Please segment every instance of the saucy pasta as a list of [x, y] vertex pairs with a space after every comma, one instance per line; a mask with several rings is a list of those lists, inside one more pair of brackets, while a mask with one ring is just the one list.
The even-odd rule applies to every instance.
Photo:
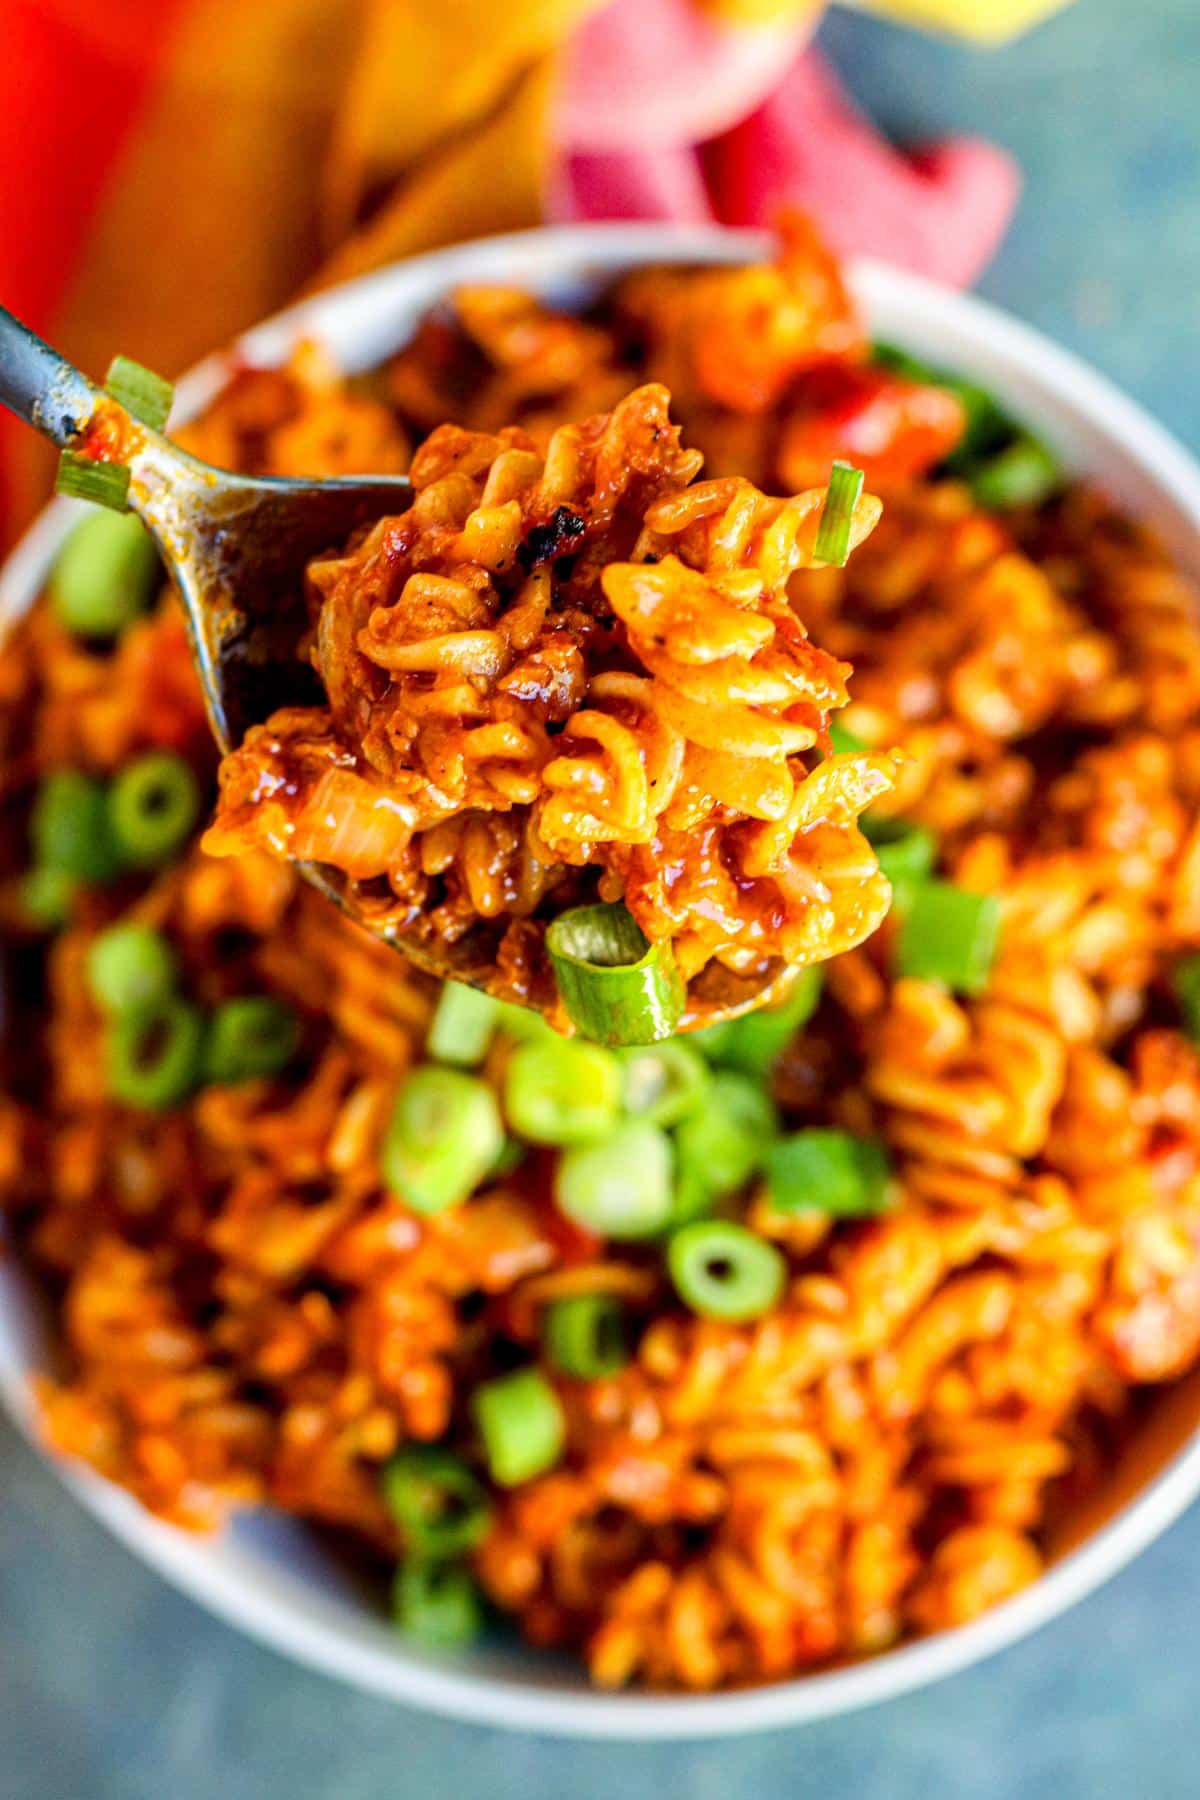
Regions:
[[[393, 1585], [399, 1628], [445, 1648], [497, 1616], [582, 1658], [598, 1684], [700, 1689], [783, 1678], [963, 1623], [1038, 1578], [1053, 1530], [1114, 1463], [1144, 1394], [1200, 1362], [1200, 640], [1195, 591], [1150, 537], [966, 385], [864, 340], [834, 266], [800, 226], [771, 269], [640, 270], [579, 318], [507, 289], [469, 289], [435, 310], [387, 366], [347, 382], [309, 345], [281, 370], [242, 370], [188, 436], [199, 453], [254, 470], [412, 469], [414, 509], [313, 567], [314, 651], [329, 705], [275, 719], [224, 770], [218, 822], [198, 841], [217, 777], [181, 620], [135, 540], [89, 520], [0, 662], [7, 859], [0, 914], [10, 986], [0, 1118], [0, 1189], [16, 1252], [45, 1285], [58, 1325], [62, 1363], [39, 1389], [45, 1436], [184, 1528], [215, 1528], [232, 1507], [272, 1505], [348, 1538]], [[669, 934], [693, 982], [773, 946], [807, 968], [775, 1008], [624, 1053], [556, 1034], [523, 1007], [430, 979], [314, 895], [279, 851], [337, 862], [386, 908], [418, 909], [440, 933], [488, 926], [512, 996], [541, 979], [538, 916], [598, 893]], [[884, 512], [844, 567], [812, 567], [813, 496], [834, 453], [862, 466]]]

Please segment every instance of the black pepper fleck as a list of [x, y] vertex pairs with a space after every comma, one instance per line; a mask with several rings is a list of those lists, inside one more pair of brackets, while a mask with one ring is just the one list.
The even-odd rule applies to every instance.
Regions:
[[567, 507], [558, 507], [546, 523], [532, 527], [517, 550], [517, 559], [526, 573], [541, 564], [554, 559], [565, 551], [582, 536], [585, 530], [584, 519]]

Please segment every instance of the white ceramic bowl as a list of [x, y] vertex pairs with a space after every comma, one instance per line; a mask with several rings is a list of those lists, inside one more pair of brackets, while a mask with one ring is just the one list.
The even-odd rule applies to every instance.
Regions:
[[[398, 1638], [346, 1571], [296, 1522], [268, 1512], [242, 1517], [219, 1539], [196, 1539], [148, 1517], [127, 1495], [76, 1467], [58, 1465], [66, 1484], [128, 1547], [208, 1608], [294, 1658], [377, 1693], [462, 1719], [549, 1733], [646, 1739], [720, 1735], [823, 1718], [900, 1694], [971, 1664], [1037, 1628], [1116, 1571], [1168, 1525], [1200, 1490], [1199, 1377], [1162, 1393], [1109, 1483], [1052, 1549], [1051, 1568], [1034, 1586], [968, 1626], [842, 1669], [746, 1691], [704, 1696], [607, 1695], [589, 1689], [578, 1667], [510, 1645], [489, 1645], [456, 1657], [428, 1654]], [[1028, 329], [979, 302], [884, 267], [864, 265], [853, 270], [853, 288], [876, 335], [980, 381], [1047, 438], [1073, 469], [1095, 476], [1132, 513], [1154, 523], [1182, 563], [1200, 577], [1200, 467], [1146, 415], [1105, 381]], [[642, 263], [747, 260], [770, 248], [759, 234], [625, 225], [546, 230], [459, 247], [408, 262], [305, 302], [248, 334], [236, 351], [254, 362], [277, 363], [300, 335], [322, 338], [350, 371], [374, 364], [403, 342], [424, 308], [462, 281], [509, 281], [568, 303], [584, 299], [617, 272]], [[18, 1425], [33, 1435], [29, 1378], [49, 1361], [48, 1339], [29, 1282], [0, 1258], [0, 1392]], [[0, 628], [31, 605], [74, 513], [71, 503], [57, 502], [42, 515], [0, 573]], [[227, 360], [216, 357], [180, 385], [180, 416], [197, 410], [220, 384]]]

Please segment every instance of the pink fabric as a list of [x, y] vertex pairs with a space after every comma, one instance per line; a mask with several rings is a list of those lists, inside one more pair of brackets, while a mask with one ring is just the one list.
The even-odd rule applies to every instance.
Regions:
[[975, 139], [952, 139], [907, 158], [895, 151], [848, 101], [820, 57], [810, 52], [797, 60], [766, 103], [708, 149], [707, 168], [716, 216], [731, 222], [768, 225], [784, 203], [799, 206], [817, 219], [833, 249], [841, 255], [870, 254], [958, 286], [970, 283], [989, 260], [1011, 216], [1021, 184], [1017, 166], [1005, 151]]
[[601, 219], [661, 220], [692, 224], [713, 222], [715, 218], [697, 151], [689, 144], [621, 153], [568, 154], [561, 159], [552, 207], [555, 218], [571, 222]]
[[585, 18], [564, 51], [555, 131], [558, 141], [569, 151], [612, 152], [693, 144], [726, 131], [762, 103], [811, 33], [816, 14], [798, 24], [750, 29], [726, 26], [706, 15], [696, 0], [613, 0]]
[[583, 24], [568, 53], [557, 131], [560, 155], [549, 198], [553, 217], [569, 220], [646, 218], [695, 223], [715, 219], [732, 225], [770, 225], [787, 205], [812, 215], [837, 253], [872, 255], [954, 285], [968, 285], [987, 263], [1004, 233], [1019, 194], [1020, 172], [1006, 151], [974, 138], [953, 138], [905, 155], [889, 144], [851, 103], [818, 53], [801, 48], [808, 32], [730, 30], [705, 20], [692, 0], [615, 0]]

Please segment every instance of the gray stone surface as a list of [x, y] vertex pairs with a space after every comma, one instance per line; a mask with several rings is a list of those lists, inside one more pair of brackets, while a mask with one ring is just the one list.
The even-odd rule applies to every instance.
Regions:
[[[293, 1667], [213, 1621], [113, 1544], [5, 1427], [0, 1427], [0, 1800], [313, 1800], [424, 1798], [638, 1800], [671, 1792], [706, 1800], [819, 1795], [824, 1800], [1042, 1800], [1183, 1800], [1200, 1792], [1200, 1647], [1194, 1625], [1200, 1593], [1200, 1514], [1194, 1513], [1104, 1591], [1021, 1647], [921, 1695], [823, 1726], [715, 1745], [646, 1747], [559, 1744], [447, 1724], [359, 1695]], [[841, 15], [828, 21], [823, 40], [863, 102], [900, 138], [976, 129], [1011, 146], [1028, 172], [1023, 212], [982, 288], [992, 297], [1088, 356], [1200, 448], [1200, 375], [1193, 336], [1200, 277], [1200, 6], [1197, 0], [1084, 0], [1013, 48], [985, 55]]]

